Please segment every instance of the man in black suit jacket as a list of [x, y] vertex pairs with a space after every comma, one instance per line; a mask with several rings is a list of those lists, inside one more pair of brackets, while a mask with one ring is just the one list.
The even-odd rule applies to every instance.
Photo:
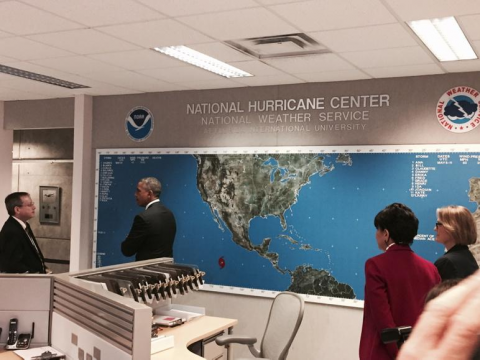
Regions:
[[137, 205], [147, 208], [135, 217], [132, 227], [126, 239], [122, 242], [121, 247], [123, 255], [128, 256], [136, 255], [135, 260], [137, 261], [163, 257], [173, 257], [173, 244], [176, 232], [176, 222], [173, 214], [168, 208], [161, 204], [159, 198], [161, 191], [161, 184], [156, 178], [150, 177], [141, 179], [138, 183], [135, 195]]
[[46, 269], [43, 255], [33, 234], [27, 221], [35, 216], [35, 206], [29, 194], [25, 192], [16, 192], [9, 195], [5, 198], [5, 203], [7, 211], [10, 216], [0, 232], [0, 272], [11, 273], [46, 273]]

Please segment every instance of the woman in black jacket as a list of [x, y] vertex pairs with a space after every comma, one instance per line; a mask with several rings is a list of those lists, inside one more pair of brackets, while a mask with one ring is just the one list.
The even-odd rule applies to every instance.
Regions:
[[437, 209], [437, 220], [435, 230], [437, 232], [436, 241], [444, 245], [447, 252], [435, 262], [435, 264], [443, 280], [460, 278], [461, 279], [467, 277], [475, 272], [479, 267], [473, 255], [469, 250], [468, 245], [474, 244], [477, 239], [477, 230], [474, 218], [468, 209], [462, 206], [449, 205], [451, 206], [444, 207]]

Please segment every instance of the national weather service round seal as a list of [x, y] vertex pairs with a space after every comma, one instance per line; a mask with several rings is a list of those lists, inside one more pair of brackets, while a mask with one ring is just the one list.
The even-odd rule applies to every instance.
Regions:
[[154, 126], [154, 120], [153, 115], [150, 110], [144, 107], [139, 106], [134, 108], [130, 110], [125, 120], [125, 130], [128, 136], [134, 141], [138, 142], [143, 141], [148, 138], [151, 134], [153, 130]]
[[479, 93], [476, 89], [466, 86], [456, 86], [446, 91], [439, 100], [437, 104], [436, 113], [437, 119], [442, 127], [447, 130], [456, 133], [464, 133], [472, 130], [480, 125], [480, 100]]

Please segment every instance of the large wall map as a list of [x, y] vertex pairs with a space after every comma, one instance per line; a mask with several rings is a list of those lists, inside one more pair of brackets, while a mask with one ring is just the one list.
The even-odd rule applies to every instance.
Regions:
[[[175, 214], [178, 228], [174, 248], [174, 257], [176, 262], [196, 264], [207, 273], [206, 280], [212, 290], [253, 293], [260, 295], [270, 292], [288, 290], [309, 295], [312, 300], [326, 298], [348, 304], [364, 298], [364, 264], [367, 259], [380, 253], [376, 245], [373, 219], [378, 212], [392, 202], [402, 202], [412, 208], [420, 220], [419, 233], [413, 246], [414, 251], [432, 262], [443, 254], [443, 247], [434, 242], [435, 209], [442, 206], [456, 204], [468, 207], [474, 215], [480, 228], [480, 154], [478, 146], [446, 147], [391, 147], [324, 148], [168, 149], [124, 149], [102, 150], [97, 151], [96, 231], [94, 235], [94, 266], [103, 266], [134, 261], [121, 255], [120, 245], [130, 229], [134, 216], [142, 210], [135, 204], [134, 193], [138, 179], [148, 176], [158, 177], [164, 186], [161, 199]], [[478, 246], [471, 249], [480, 261], [480, 250]]]

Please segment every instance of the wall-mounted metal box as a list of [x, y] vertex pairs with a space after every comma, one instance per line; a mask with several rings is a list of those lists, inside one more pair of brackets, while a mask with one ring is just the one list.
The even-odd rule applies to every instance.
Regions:
[[60, 220], [60, 187], [48, 186], [40, 186], [40, 194], [39, 198], [40, 202], [39, 207], [40, 207], [39, 222], [42, 224], [59, 224]]

